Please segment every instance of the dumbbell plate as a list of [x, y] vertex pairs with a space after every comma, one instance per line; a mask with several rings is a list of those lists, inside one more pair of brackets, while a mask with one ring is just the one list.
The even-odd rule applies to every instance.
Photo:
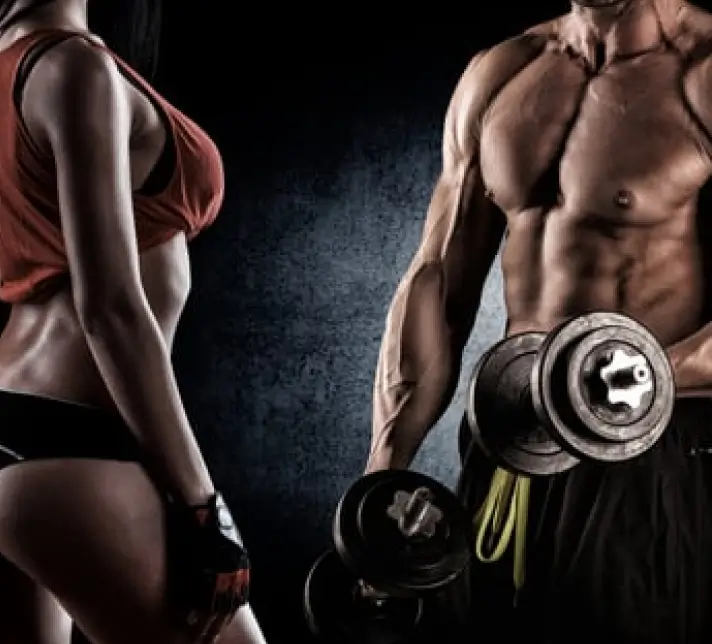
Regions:
[[[548, 419], [548, 431], [566, 449], [583, 459], [601, 462], [617, 462], [631, 459], [647, 451], [660, 438], [670, 421], [674, 407], [675, 395], [673, 377], [669, 362], [657, 341], [647, 328], [625, 315], [605, 312], [593, 312], [574, 318], [560, 325], [548, 335], [539, 353], [539, 358], [532, 379], [532, 399], [540, 417]], [[652, 392], [642, 399], [643, 405], [636, 414], [598, 410], [590, 397], [585, 375], [586, 364], [593, 352], [603, 352], [608, 347], [617, 347], [624, 351], [645, 356], [652, 375]]]
[[467, 419], [474, 439], [485, 454], [503, 468], [525, 475], [544, 476], [567, 471], [579, 462], [577, 458], [566, 451], [552, 439], [537, 420], [529, 398], [529, 381], [538, 350], [546, 338], [545, 333], [525, 333], [507, 337], [490, 348], [478, 361], [471, 377], [467, 394], [466, 409]]
[[389, 598], [379, 603], [364, 599], [361, 593], [358, 580], [341, 560], [336, 552], [332, 550], [319, 557], [307, 577], [304, 594], [304, 611], [309, 630], [327, 644], [410, 644], [421, 623], [423, 604], [419, 598]]
[[[471, 523], [455, 494], [440, 483], [425, 475], [409, 470], [390, 470], [369, 474], [356, 481], [347, 491], [338, 504], [333, 527], [334, 542], [339, 555], [355, 574], [369, 585], [392, 596], [406, 597], [438, 589], [456, 579], [467, 567], [471, 558]], [[426, 488], [430, 491], [432, 504], [442, 512], [442, 519], [435, 524], [433, 536], [407, 538], [399, 528], [398, 522], [389, 515], [389, 510], [397, 500], [399, 493], [411, 494], [420, 488]]]

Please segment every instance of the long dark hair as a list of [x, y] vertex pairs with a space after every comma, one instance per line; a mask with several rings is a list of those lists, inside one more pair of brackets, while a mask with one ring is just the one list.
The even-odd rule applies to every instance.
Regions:
[[[157, 68], [162, 18], [161, 0], [89, 0], [89, 28], [102, 38], [110, 48], [140, 73], [149, 78], [155, 74]], [[0, 0], [0, 31], [4, 30], [17, 20], [28, 15], [35, 9], [54, 0]]]
[[145, 77], [150, 78], [154, 76], [157, 69], [162, 19], [162, 11], [161, 0], [89, 0], [89, 25], [91, 30], [101, 37], [112, 50]]

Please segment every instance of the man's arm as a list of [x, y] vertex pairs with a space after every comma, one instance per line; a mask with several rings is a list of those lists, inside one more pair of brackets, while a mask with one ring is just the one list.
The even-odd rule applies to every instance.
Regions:
[[[712, 321], [709, 321], [712, 305], [712, 181], [708, 181], [697, 197], [697, 234], [702, 256], [705, 285], [705, 314], [703, 318], [707, 323], [694, 333], [666, 349], [667, 353], [672, 365], [678, 398], [705, 397], [712, 397]], [[696, 60], [688, 69], [683, 79], [682, 85], [686, 101], [697, 122], [702, 125], [705, 133], [712, 134], [712, 56], [704, 55]], [[692, 7], [694, 18], [698, 26], [703, 26], [702, 17], [709, 25], [709, 13], [698, 14], [698, 9]], [[712, 158], [712, 136], [706, 136], [702, 142], [708, 157]], [[711, 29], [706, 42], [712, 42], [712, 31]], [[702, 49], [709, 51], [707, 43]]]
[[679, 398], [712, 397], [712, 323], [708, 323], [694, 334], [667, 349], [668, 355], [672, 365], [677, 396]]
[[366, 473], [384, 469], [403, 469], [408, 467], [427, 434], [450, 404], [457, 385], [462, 354], [475, 320], [485, 279], [496, 254], [506, 225], [504, 216], [486, 197], [479, 166], [479, 124], [482, 110], [477, 99], [478, 64], [482, 58], [476, 57], [465, 72], [454, 93], [446, 116], [443, 141], [443, 168], [430, 202], [420, 246], [397, 290], [388, 313], [375, 377], [371, 451], [366, 469]]
[[672, 367], [678, 398], [705, 397], [712, 397], [712, 321], [712, 258], [712, 181], [703, 187], [697, 198], [697, 237], [701, 253], [702, 263], [701, 267], [704, 283], [704, 298], [702, 318], [706, 323], [693, 334], [666, 348]]

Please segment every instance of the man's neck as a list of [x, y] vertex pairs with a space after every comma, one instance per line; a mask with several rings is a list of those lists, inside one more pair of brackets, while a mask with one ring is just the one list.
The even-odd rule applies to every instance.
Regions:
[[623, 0], [617, 4], [599, 7], [588, 7], [572, 2], [572, 11], [565, 21], [562, 35], [570, 47], [587, 61], [589, 67], [595, 70], [615, 60], [633, 56], [657, 49], [663, 45], [665, 39], [657, 0]]

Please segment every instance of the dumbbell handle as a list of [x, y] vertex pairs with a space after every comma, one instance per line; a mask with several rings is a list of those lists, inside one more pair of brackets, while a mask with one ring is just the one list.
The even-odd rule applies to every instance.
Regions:
[[526, 428], [528, 432], [532, 426], [545, 426], [538, 414], [534, 404], [534, 400], [532, 395], [531, 382], [527, 380], [517, 391], [516, 401], [511, 399], [498, 401], [498, 405], [501, 409], [500, 415], [503, 425], [509, 428], [515, 428], [519, 427]]
[[362, 599], [372, 602], [377, 605], [388, 600], [390, 596], [388, 594], [381, 591], [368, 584], [364, 580], [360, 579], [358, 581], [358, 591]]
[[433, 493], [426, 487], [420, 487], [411, 493], [404, 491], [397, 491], [392, 504], [387, 511], [388, 516], [396, 521], [400, 532], [408, 539], [419, 538], [429, 538], [433, 536], [438, 524], [443, 519], [443, 512], [432, 503]]
[[643, 396], [654, 388], [652, 370], [644, 355], [638, 354], [631, 355], [622, 349], [615, 349], [607, 353], [604, 365], [597, 367], [597, 376], [605, 388], [605, 403], [612, 405], [623, 403], [632, 409], [638, 409], [642, 403]]

